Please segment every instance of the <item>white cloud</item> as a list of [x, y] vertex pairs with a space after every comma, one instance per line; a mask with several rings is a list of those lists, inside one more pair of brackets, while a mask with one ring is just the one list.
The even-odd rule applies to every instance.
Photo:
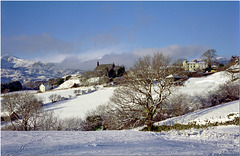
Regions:
[[47, 54], [40, 57], [38, 56], [32, 59], [34, 61], [42, 61], [51, 62], [58, 63], [62, 62], [65, 58], [70, 57], [72, 56], [70, 55], [65, 54], [53, 53], [49, 53], [51, 54]]
[[96, 63], [98, 59], [99, 60], [101, 65], [102, 64], [114, 63], [117, 65], [124, 65], [128, 68], [131, 67], [138, 58], [147, 55], [151, 55], [157, 52], [161, 52], [165, 55], [171, 56], [172, 60], [174, 60], [180, 58], [188, 58], [186, 59], [198, 58], [202, 53], [208, 49], [207, 47], [199, 45], [192, 45], [186, 46], [174, 45], [170, 45], [170, 46], [159, 48], [140, 48], [136, 49], [132, 52], [120, 52], [123, 51], [121, 48], [105, 48], [105, 49], [89, 51], [75, 56], [67, 57], [62, 63], [62, 65], [72, 68], [76, 68], [86, 70], [92, 70], [96, 67]]
[[198, 45], [194, 45], [182, 46], [175, 44], [176, 45], [171, 45], [166, 47], [158, 48], [139, 48], [134, 50], [133, 53], [134, 54], [138, 56], [151, 55], [157, 52], [160, 52], [171, 57], [173, 60], [179, 58], [186, 58], [190, 59], [199, 57], [199, 55], [200, 55], [208, 49], [209, 49], [209, 47]]
[[87, 61], [100, 58], [107, 54], [109, 54], [116, 50], [117, 49], [111, 48], [105, 48], [101, 49], [95, 50], [90, 50], [83, 53], [78, 54], [77, 56], [81, 62]]

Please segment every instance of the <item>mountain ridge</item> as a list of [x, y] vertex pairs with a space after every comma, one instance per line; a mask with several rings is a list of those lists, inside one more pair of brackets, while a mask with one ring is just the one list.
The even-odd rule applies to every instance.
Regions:
[[83, 71], [79, 69], [70, 69], [62, 67], [62, 65], [60, 68], [58, 63], [54, 63], [42, 61], [32, 61], [19, 58], [15, 56], [6, 54], [6, 55], [2, 56], [1, 59], [1, 83], [4, 83], [12, 81], [19, 81], [23, 84], [30, 82], [37, 81], [46, 81], [52, 78], [57, 78], [62, 77], [66, 75], [79, 74], [81, 74]]

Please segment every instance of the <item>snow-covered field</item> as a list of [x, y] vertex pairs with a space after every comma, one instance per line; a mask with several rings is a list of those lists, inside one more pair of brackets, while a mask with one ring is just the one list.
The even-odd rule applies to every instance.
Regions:
[[[178, 131], [174, 130], [166, 132], [157, 133], [153, 132], [143, 132], [135, 130], [107, 131], [84, 132], [78, 131], [33, 131], [27, 132], [1, 131], [1, 154], [4, 155], [219, 155], [217, 154], [239, 155], [239, 126], [230, 125], [228, 126], [219, 126], [207, 129], [194, 129]], [[71, 89], [57, 90], [35, 94], [39, 97], [43, 99], [45, 110], [54, 110], [56, 115], [62, 118], [71, 117], [79, 117], [83, 118], [88, 111], [95, 108], [99, 105], [107, 103], [112, 94], [117, 87], [107, 87], [97, 86], [100, 87], [96, 90], [92, 87], [83, 87]], [[205, 123], [209, 121], [214, 122], [218, 122], [230, 120], [235, 116], [239, 116], [239, 101], [235, 101], [187, 114], [183, 116], [172, 118], [155, 124], [161, 124], [186, 123], [194, 121], [200, 124]], [[201, 93], [216, 89], [217, 85], [226, 83], [229, 79], [222, 71], [209, 76], [198, 78], [191, 78], [185, 82], [184, 87], [179, 87], [177, 92], [180, 92], [193, 95], [196, 93]], [[69, 100], [53, 103], [47, 98], [52, 94], [58, 94], [64, 97], [72, 96]], [[85, 94], [76, 97], [73, 90], [84, 90]], [[227, 116], [230, 114], [236, 114], [232, 116]]]
[[199, 130], [194, 129], [178, 131], [172, 131], [161, 133], [126, 130], [120, 131], [96, 131], [92, 132], [70, 131], [36, 131], [24, 132], [2, 131], [1, 134], [2, 141], [1, 148], [1, 154], [4, 155], [216, 155], [220, 154], [239, 155], [239, 126], [219, 126], [214, 128]]
[[[227, 83], [230, 79], [230, 76], [226, 73], [228, 72], [223, 71], [222, 72], [218, 72], [211, 75], [205, 77], [191, 78], [187, 80], [184, 84], [184, 87], [178, 87], [177, 91], [180, 92], [190, 95], [199, 94], [207, 94], [209, 90], [210, 91], [211, 91], [215, 89], [220, 85]], [[235, 75], [238, 77], [240, 77], [239, 73]]]
[[157, 125], [172, 125], [176, 123], [185, 124], [187, 124], [191, 122], [196, 122], [196, 124], [206, 124], [209, 122], [213, 123], [216, 122], [224, 122], [229, 121], [234, 119], [234, 117], [239, 117], [239, 101], [237, 100], [238, 101], [234, 101], [227, 103], [219, 105], [205, 109], [200, 110], [178, 117], [171, 118], [154, 124]]
[[[105, 88], [102, 87], [95, 91], [94, 90], [93, 88], [81, 88], [82, 91], [86, 91], [86, 94], [81, 95], [76, 97], [74, 94], [74, 90], [78, 90], [78, 89], [58, 90], [58, 91], [42, 93], [37, 96], [44, 98], [46, 102], [49, 102], [44, 105], [45, 110], [54, 110], [54, 113], [60, 118], [65, 119], [63, 118], [77, 117], [84, 118], [86, 113], [94, 109], [98, 106], [104, 104], [106, 104], [109, 100], [114, 91], [115, 87], [111, 87]], [[64, 97], [72, 96], [73, 98], [66, 100], [54, 103], [51, 103], [48, 98], [51, 94], [58, 94]]]

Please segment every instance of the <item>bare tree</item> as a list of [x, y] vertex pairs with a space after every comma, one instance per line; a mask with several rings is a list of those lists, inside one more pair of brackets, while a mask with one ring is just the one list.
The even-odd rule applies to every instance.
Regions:
[[49, 98], [52, 102], [53, 103], [58, 102], [56, 101], [61, 101], [62, 98], [61, 95], [55, 94], [51, 94], [49, 97]]
[[[15, 130], [22, 130], [26, 131], [30, 129], [36, 125], [36, 121], [40, 114], [42, 107], [42, 102], [40, 101], [33, 95], [28, 94], [24, 93], [25, 94], [12, 94], [4, 96], [1, 102], [2, 102], [1, 107], [2, 105], [2, 112], [6, 113], [6, 114], [9, 118], [12, 125], [12, 129]], [[14, 112], [20, 116], [21, 120], [16, 121], [18, 122], [13, 122], [11, 119], [11, 114]]]
[[229, 68], [226, 70], [226, 74], [229, 78], [229, 81], [232, 82], [238, 79], [237, 74], [238, 73], [240, 72], [235, 70], [236, 69]]
[[189, 106], [188, 105], [190, 102], [190, 100], [186, 94], [179, 93], [181, 94], [176, 94], [172, 96], [171, 97], [169, 101], [169, 105], [170, 109], [169, 109], [171, 112], [173, 116], [178, 116], [186, 114], [189, 110]]
[[125, 123], [123, 122], [135, 124], [144, 121], [147, 126], [149, 131], [151, 131], [153, 127], [154, 118], [156, 114], [160, 111], [164, 101], [168, 99], [168, 98], [171, 93], [171, 88], [173, 85], [173, 80], [165, 78], [169, 75], [177, 72], [177, 68], [169, 66], [170, 62], [170, 57], [165, 56], [161, 53], [156, 53], [152, 56], [149, 55], [139, 59], [134, 65], [134, 67], [123, 77], [126, 79], [126, 83], [115, 90], [113, 95], [110, 100], [113, 105], [115, 106], [112, 112], [116, 112], [119, 117], [117, 118], [121, 120], [116, 122]]
[[207, 63], [210, 68], [211, 66], [215, 61], [216, 63], [216, 58], [217, 54], [216, 56], [216, 50], [214, 49], [210, 49], [208, 50], [201, 55], [201, 59]]
[[232, 82], [236, 80], [239, 79], [237, 75], [239, 72], [239, 67], [240, 63], [239, 62], [235, 63], [237, 62], [230, 62], [226, 67], [226, 71], [225, 69], [226, 72], [226, 74], [229, 78], [231, 83]]
[[182, 67], [183, 65], [184, 60], [188, 60], [185, 58], [178, 58], [180, 59], [176, 59], [172, 64], [173, 66], [177, 66]]

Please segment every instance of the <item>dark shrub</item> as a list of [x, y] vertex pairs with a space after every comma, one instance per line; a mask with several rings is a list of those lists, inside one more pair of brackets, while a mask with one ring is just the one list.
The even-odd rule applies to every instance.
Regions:
[[74, 84], [71, 88], [75, 88], [80, 87], [80, 85], [75, 83]]
[[209, 96], [207, 98], [207, 102], [208, 104], [206, 105], [213, 106], [218, 105], [224, 103], [230, 102], [232, 101], [239, 100], [239, 85], [237, 84], [223, 84], [225, 85], [221, 85], [218, 90], [209, 92]]
[[70, 79], [72, 76], [70, 75], [65, 78], [66, 80], [66, 81]]
[[88, 116], [86, 119], [84, 126], [84, 130], [91, 131], [99, 130], [103, 129], [103, 120], [101, 116], [99, 115], [95, 115], [97, 116]]
[[60, 84], [64, 83], [64, 79], [63, 78], [59, 78], [58, 80], [57, 78], [57, 85], [62, 85]]
[[117, 70], [117, 77], [119, 77], [123, 76], [123, 75], [125, 72], [125, 68], [126, 67], [122, 66]]
[[3, 84], [1, 84], [1, 91], [2, 93], [6, 92], [19, 91], [23, 89], [21, 82], [17, 81], [12, 81], [14, 82], [10, 82]]

